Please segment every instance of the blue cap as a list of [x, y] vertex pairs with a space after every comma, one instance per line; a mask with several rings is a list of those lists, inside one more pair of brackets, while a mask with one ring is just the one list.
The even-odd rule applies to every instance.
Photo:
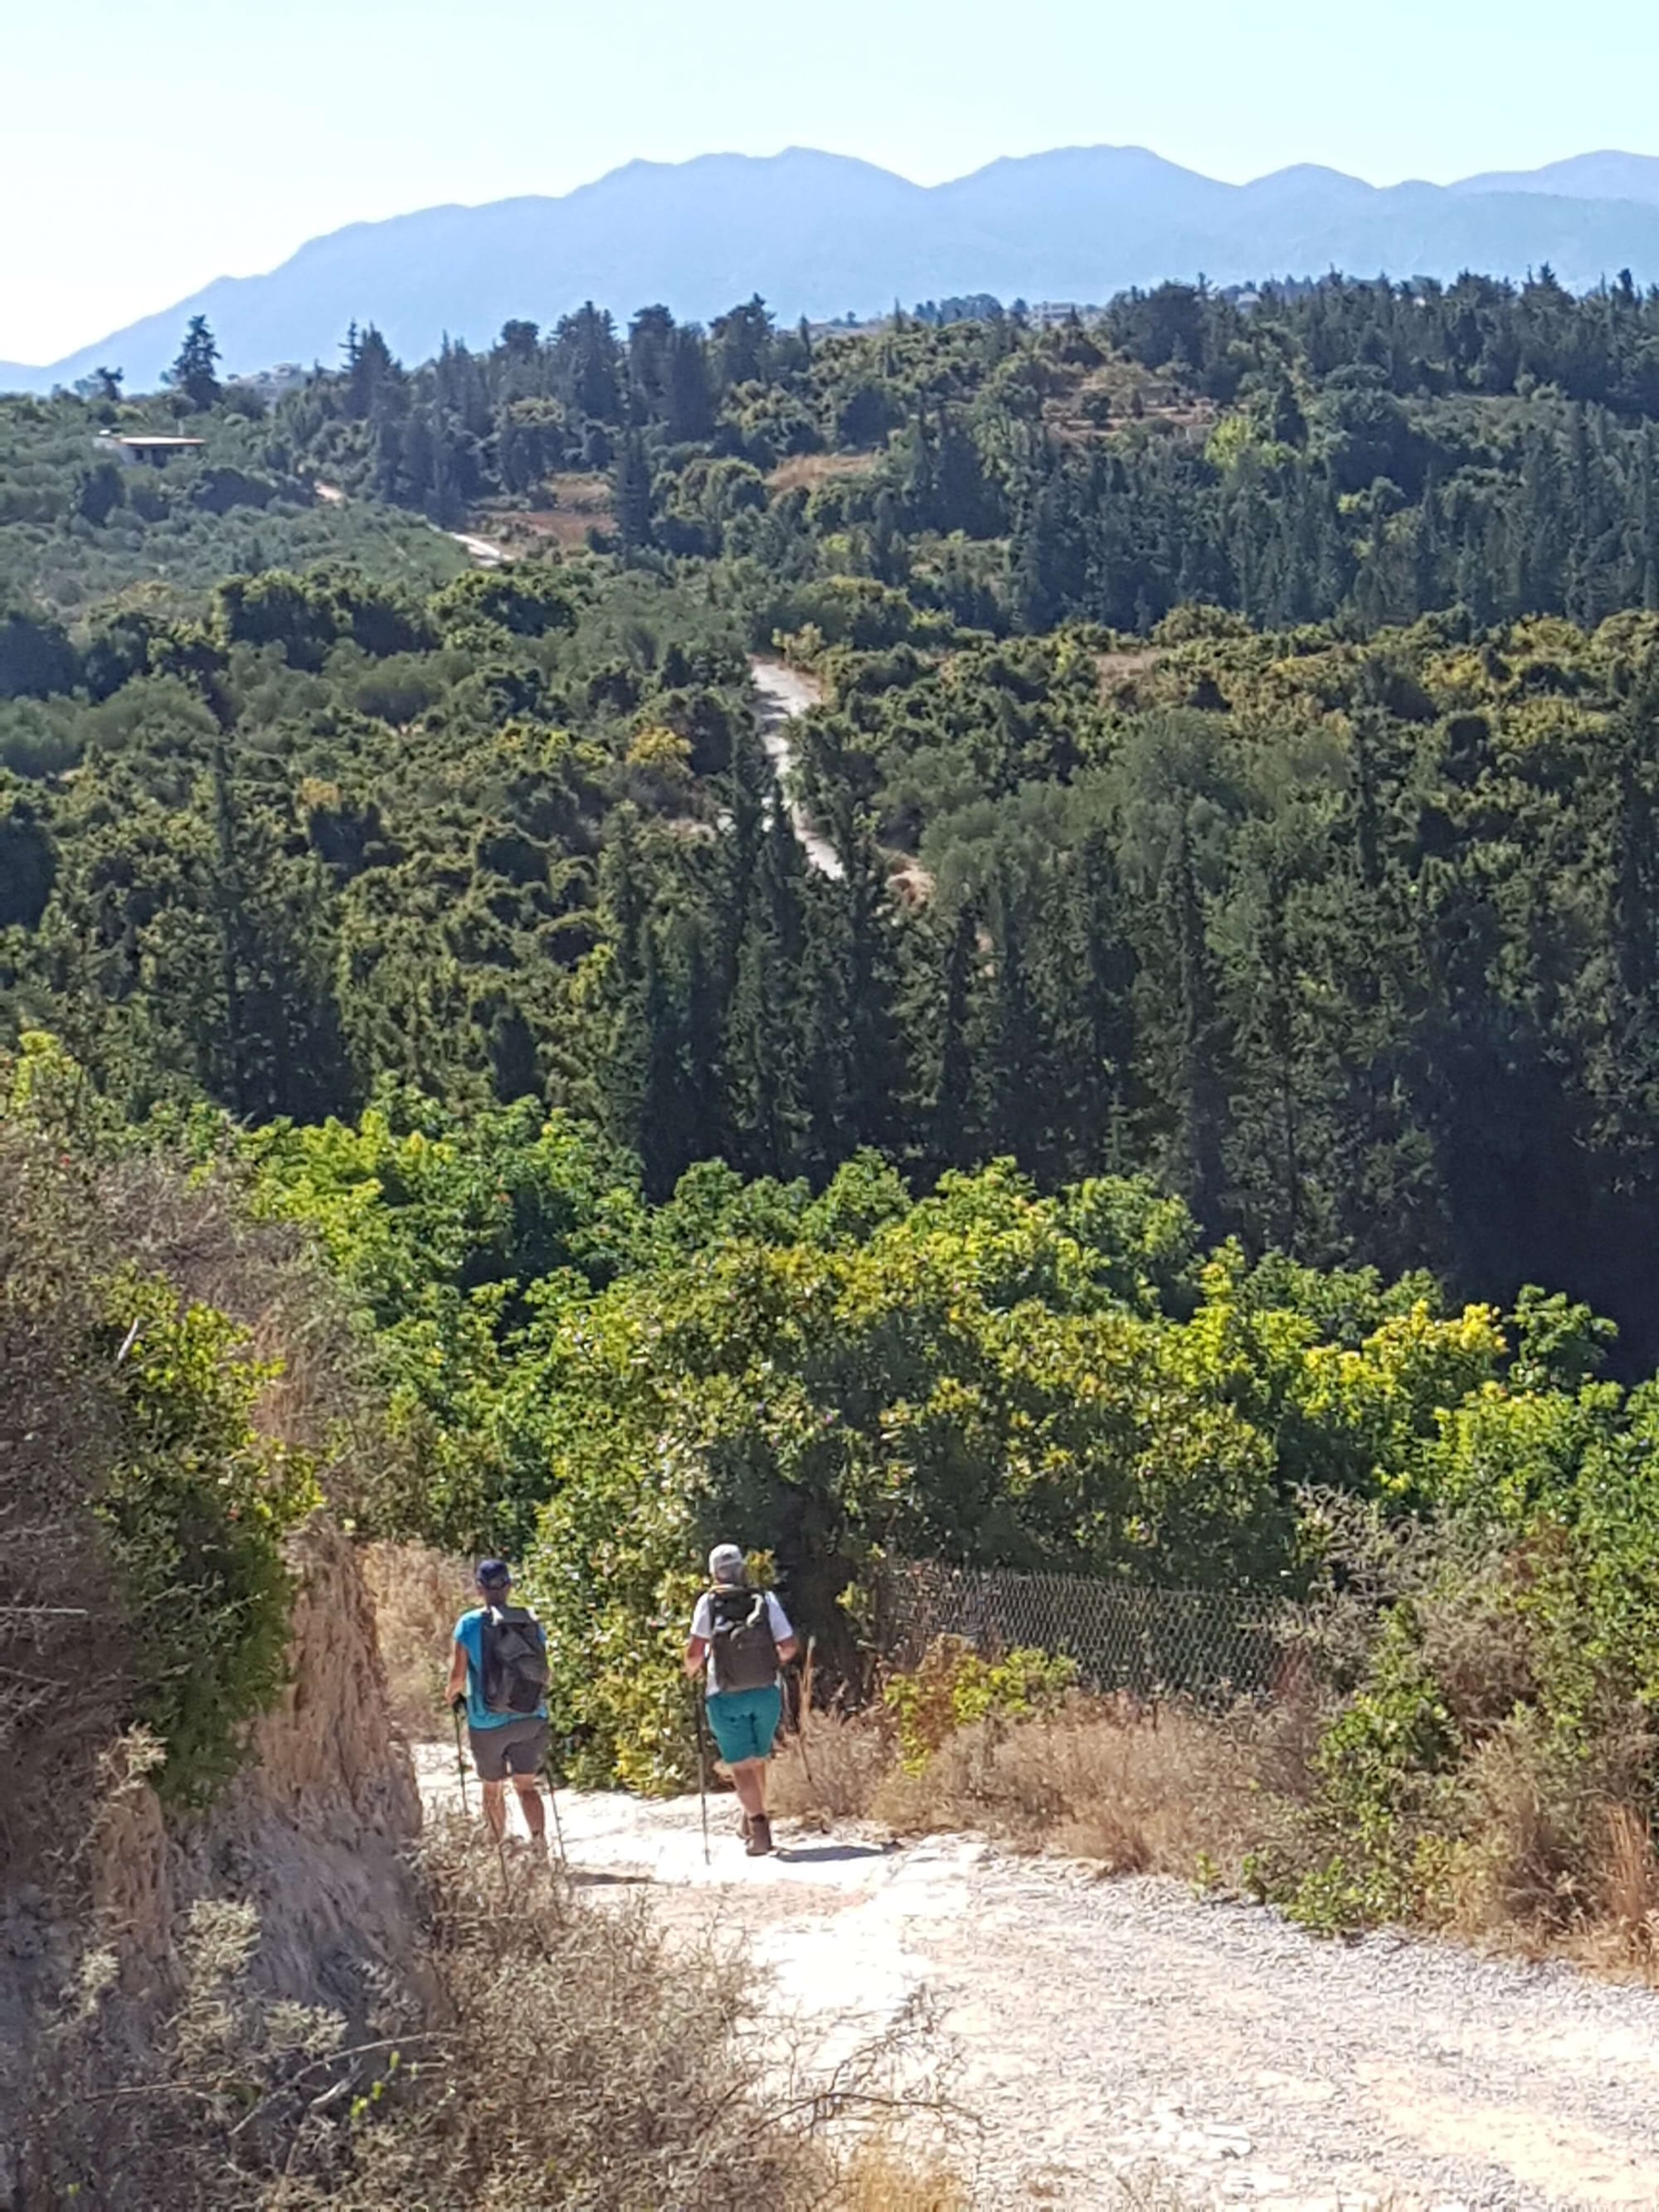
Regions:
[[476, 1580], [480, 1588], [508, 1584], [512, 1578], [508, 1563], [498, 1559], [489, 1559], [481, 1562], [477, 1569]]

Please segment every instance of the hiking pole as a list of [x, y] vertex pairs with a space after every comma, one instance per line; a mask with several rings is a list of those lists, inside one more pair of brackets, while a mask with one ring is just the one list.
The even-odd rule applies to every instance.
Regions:
[[711, 1865], [707, 1789], [707, 1777], [703, 1723], [701, 1702], [694, 1684], [693, 1688], [694, 1727], [696, 1735], [702, 1844], [706, 1869]]
[[550, 1742], [544, 1758], [544, 1773], [546, 1780], [560, 1865], [567, 1883], [569, 1880], [569, 1869], [557, 1800], [557, 1788], [554, 1777]]
[[460, 1788], [464, 1814], [470, 1817], [470, 1803], [468, 1798], [466, 1765], [462, 1747], [460, 1711], [458, 1706], [452, 1705], [452, 1717], [453, 1722]]

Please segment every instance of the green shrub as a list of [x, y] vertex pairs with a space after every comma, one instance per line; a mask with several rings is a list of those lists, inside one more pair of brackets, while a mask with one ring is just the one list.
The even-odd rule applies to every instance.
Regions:
[[932, 1642], [914, 1671], [893, 1675], [884, 1686], [884, 1700], [897, 1718], [902, 1765], [907, 1773], [920, 1774], [935, 1752], [958, 1729], [985, 1721], [1011, 1722], [1054, 1711], [1078, 1680], [1074, 1662], [1033, 1649], [1016, 1648], [998, 1659], [984, 1659], [963, 1638], [945, 1635]]
[[[137, 1178], [85, 1103], [74, 1065], [37, 1037], [14, 1068], [0, 1067], [10, 1105], [0, 1119], [0, 1761], [20, 1785], [24, 1815], [0, 1826], [15, 1851], [27, 1854], [43, 1840], [26, 1808], [87, 1782], [97, 1753], [134, 1728], [161, 1747], [155, 1783], [172, 1803], [201, 1805], [236, 1771], [250, 1720], [273, 1702], [283, 1682], [290, 1597], [284, 1539], [319, 1494], [310, 1453], [262, 1432], [263, 1400], [277, 1392], [280, 1363], [253, 1358], [249, 1332], [189, 1289], [185, 1278], [237, 1266], [234, 1239], [215, 1253], [215, 1237], [234, 1231], [164, 1158]], [[267, 1302], [266, 1332], [286, 1342], [302, 1322]], [[64, 1609], [85, 1611], [84, 1624], [63, 1627]]]
[[125, 1273], [108, 1286], [106, 1356], [115, 1357], [125, 1417], [118, 1452], [94, 1508], [118, 1570], [136, 1647], [135, 1717], [165, 1748], [156, 1786], [170, 1802], [203, 1804], [237, 1770], [248, 1723], [273, 1703], [283, 1682], [292, 1588], [283, 1559], [283, 1536], [319, 1498], [309, 1460], [260, 1435], [252, 1422], [255, 1397], [276, 1370], [250, 1360], [242, 1331], [212, 1308], [183, 1303], [168, 1283]]
[[[1346, 1571], [1382, 1589], [1348, 1692], [1324, 1725], [1311, 1764], [1312, 1800], [1296, 1808], [1274, 1850], [1250, 1869], [1252, 1885], [1307, 1924], [1328, 1932], [1383, 1921], [1415, 1921], [1548, 1942], [1595, 1922], [1618, 1877], [1616, 1835], [1642, 1840], [1641, 1859], [1659, 1802], [1659, 1748], [1645, 1692], [1652, 1666], [1651, 1612], [1644, 1593], [1654, 1552], [1650, 1504], [1639, 1514], [1622, 1482], [1624, 1452], [1579, 1439], [1580, 1459], [1560, 1454], [1534, 1401], [1520, 1402], [1518, 1416], [1535, 1441], [1530, 1462], [1488, 1448], [1484, 1471], [1498, 1478], [1484, 1497], [1390, 1531], [1394, 1558], [1350, 1556]], [[1581, 1505], [1585, 1492], [1628, 1508], [1600, 1526]], [[1493, 1498], [1521, 1523], [1510, 1530], [1491, 1525]]]

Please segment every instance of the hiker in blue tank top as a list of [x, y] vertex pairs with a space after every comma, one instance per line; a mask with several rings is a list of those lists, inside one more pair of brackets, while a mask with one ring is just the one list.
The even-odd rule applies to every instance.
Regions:
[[767, 1806], [767, 1765], [781, 1711], [780, 1668], [794, 1656], [798, 1641], [778, 1600], [750, 1584], [743, 1553], [733, 1544], [721, 1544], [710, 1553], [708, 1564], [712, 1586], [699, 1600], [691, 1621], [684, 1662], [687, 1675], [705, 1674], [706, 1713], [720, 1756], [728, 1768], [743, 1810], [743, 1832], [749, 1856], [763, 1856], [773, 1849]]
[[447, 1698], [458, 1717], [465, 1716], [473, 1762], [481, 1782], [485, 1818], [497, 1838], [506, 1832], [506, 1781], [512, 1780], [530, 1837], [538, 1844], [544, 1844], [546, 1820], [538, 1778], [547, 1756], [549, 1735], [545, 1692], [549, 1676], [544, 1631], [529, 1610], [510, 1602], [511, 1573], [505, 1561], [491, 1559], [482, 1562], [475, 1577], [481, 1603], [461, 1616], [455, 1626]]

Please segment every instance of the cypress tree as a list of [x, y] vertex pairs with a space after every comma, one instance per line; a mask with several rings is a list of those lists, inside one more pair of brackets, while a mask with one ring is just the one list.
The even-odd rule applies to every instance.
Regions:
[[667, 434], [672, 443], [699, 441], [711, 434], [714, 420], [713, 397], [705, 344], [701, 332], [694, 327], [683, 325], [676, 329], [667, 346], [665, 400]]
[[685, 927], [685, 1043], [684, 1072], [690, 1158], [692, 1161], [719, 1157], [728, 1142], [728, 1123], [722, 1087], [720, 1044], [726, 1027], [726, 1006], [709, 952], [708, 933], [702, 915], [690, 915]]
[[781, 803], [775, 798], [769, 818], [760, 837], [728, 1015], [726, 1054], [729, 1105], [739, 1152], [750, 1173], [788, 1176], [806, 1164], [801, 1149], [807, 1122], [805, 1059], [811, 1010], [806, 994], [806, 930], [804, 857]]
[[1212, 1237], [1223, 1233], [1227, 1212], [1223, 1142], [1228, 1105], [1225, 1033], [1219, 1009], [1216, 975], [1193, 864], [1186, 806], [1183, 802], [1166, 874], [1163, 906], [1175, 921], [1180, 994], [1175, 1152], [1179, 1185], [1200, 1222]]
[[728, 820], [721, 842], [714, 899], [717, 980], [721, 1004], [728, 1004], [736, 990], [739, 956], [766, 830], [769, 807], [775, 792], [775, 782], [753, 724], [746, 720], [735, 734], [729, 772], [723, 784]]
[[797, 1028], [799, 972], [787, 968], [764, 908], [757, 902], [741, 945], [736, 987], [729, 1009], [725, 1054], [727, 1103], [738, 1157], [746, 1174], [787, 1177], [800, 1166], [798, 1146], [803, 1122]]
[[665, 964], [657, 931], [645, 932], [642, 951], [642, 973], [638, 995], [641, 1076], [635, 1145], [647, 1194], [658, 1201], [666, 1198], [699, 1151], [696, 1103], [686, 1075], [687, 1021], [684, 1000]]
[[1062, 1008], [1057, 1026], [1071, 1037], [1073, 1091], [1070, 1115], [1077, 1151], [1073, 1172], [1127, 1172], [1130, 1094], [1136, 1043], [1133, 995], [1138, 961], [1129, 936], [1115, 859], [1106, 833], [1097, 828], [1089, 831], [1073, 861], [1074, 975], [1069, 1012]]
[[980, 923], [975, 903], [966, 899], [958, 909], [946, 944], [938, 1071], [928, 1115], [930, 1152], [939, 1170], [966, 1165], [975, 1154], [975, 1073], [970, 1040], [980, 956]]
[[613, 473], [613, 509], [618, 536], [625, 553], [635, 553], [650, 544], [652, 533], [652, 491], [650, 470], [641, 431], [630, 425], [622, 434]]
[[1052, 1103], [1043, 1076], [1042, 1042], [1025, 951], [1024, 907], [1014, 884], [1012, 868], [1006, 865], [999, 872], [994, 902], [994, 978], [986, 1039], [986, 1086], [988, 1135], [993, 1152], [1012, 1154], [1028, 1169], [1036, 1169], [1052, 1137], [1048, 1116]]
[[890, 900], [880, 854], [866, 827], [848, 824], [836, 842], [843, 872], [839, 882], [821, 886], [820, 902], [836, 919], [848, 1029], [847, 1086], [850, 1134], [857, 1144], [892, 1150], [901, 1140], [901, 1103], [908, 1082], [902, 1035], [897, 1012], [901, 969]]

